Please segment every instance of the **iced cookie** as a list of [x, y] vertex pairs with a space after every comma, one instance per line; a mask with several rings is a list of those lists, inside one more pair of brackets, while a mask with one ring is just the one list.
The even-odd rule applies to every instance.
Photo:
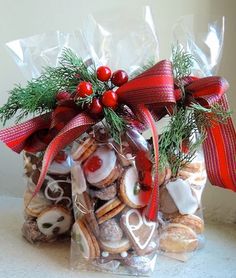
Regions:
[[181, 214], [194, 214], [197, 210], [199, 206], [197, 198], [193, 193], [190, 186], [189, 182], [178, 178], [178, 179], [170, 181], [166, 184], [166, 187], [170, 195], [174, 201], [178, 209]]
[[127, 238], [123, 237], [121, 240], [117, 241], [107, 241], [99, 240], [99, 244], [102, 250], [112, 254], [118, 254], [127, 251], [131, 246], [130, 242]]
[[52, 204], [52, 203], [50, 200], [46, 199], [43, 193], [42, 192], [38, 192], [36, 196], [32, 199], [32, 195], [34, 191], [35, 187], [32, 185], [33, 186], [28, 186], [24, 194], [24, 200], [25, 210], [27, 214], [34, 217], [38, 217], [41, 212]]
[[72, 221], [72, 217], [70, 211], [63, 207], [59, 206], [52, 206], [48, 208], [41, 212], [36, 221], [39, 229], [44, 235], [49, 236], [54, 236], [65, 233], [70, 229]]
[[196, 233], [190, 228], [184, 225], [180, 224], [171, 223], [166, 226], [161, 232], [160, 239], [160, 248], [162, 251], [169, 252], [173, 252], [178, 253], [194, 251], [198, 246], [198, 241]]
[[180, 215], [174, 218], [171, 218], [170, 221], [172, 223], [179, 223], [187, 226], [188, 227], [189, 227], [198, 234], [199, 234], [203, 233], [204, 229], [204, 224], [203, 220], [199, 217], [195, 215]]
[[104, 222], [99, 226], [100, 230], [100, 239], [103, 241], [117, 241], [121, 240], [123, 236], [123, 232], [118, 223], [116, 219], [112, 218]]
[[116, 196], [115, 198], [107, 202], [95, 211], [96, 216], [98, 220], [98, 223], [101, 224], [106, 221], [112, 218], [118, 214], [125, 208], [125, 204], [120, 201]]
[[107, 186], [111, 184], [120, 176], [121, 170], [120, 166], [117, 165], [117, 158], [114, 150], [111, 149], [106, 146], [101, 146], [94, 152], [92, 156], [90, 156], [88, 160], [84, 163], [83, 167], [86, 179], [90, 184], [99, 188], [102, 188]]
[[146, 206], [148, 202], [150, 194], [150, 193], [151, 192], [142, 190], [138, 182], [138, 178], [139, 180], [137, 169], [134, 167], [128, 167], [130, 168], [126, 169], [120, 181], [120, 189], [119, 194], [120, 192], [120, 197], [127, 206], [134, 208], [141, 208]]
[[76, 161], [80, 162], [81, 164], [90, 156], [94, 153], [97, 148], [97, 146], [96, 142], [94, 138], [89, 137], [87, 138], [86, 138], [84, 142], [79, 145], [77, 149], [72, 155], [73, 160]]
[[101, 189], [94, 190], [90, 188], [89, 190], [89, 194], [93, 197], [97, 198], [101, 200], [110, 200], [114, 198], [117, 194], [117, 187], [116, 183], [114, 183], [109, 186]]
[[74, 223], [72, 231], [72, 237], [79, 246], [83, 257], [87, 260], [90, 260], [95, 258], [100, 255], [100, 250], [97, 242], [95, 236], [91, 237], [91, 233], [85, 224], [83, 220], [78, 220]]
[[[152, 239], [156, 232], [157, 227], [157, 223], [155, 222], [148, 221], [145, 216], [145, 211], [141, 212], [139, 210], [135, 209], [127, 209], [122, 215], [120, 221], [124, 232], [129, 239], [132, 245], [132, 246], [137, 253], [139, 255], [143, 255], [150, 251], [150, 247], [149, 245], [149, 250], [147, 252], [147, 248]], [[156, 245], [152, 247], [156, 248]]]
[[53, 160], [53, 161], [50, 166], [48, 170], [48, 174], [59, 175], [66, 175], [70, 174], [71, 166], [71, 160], [70, 156], [67, 155], [65, 151], [61, 151], [62, 155], [62, 158], [59, 157], [60, 154], [58, 154], [58, 159]]

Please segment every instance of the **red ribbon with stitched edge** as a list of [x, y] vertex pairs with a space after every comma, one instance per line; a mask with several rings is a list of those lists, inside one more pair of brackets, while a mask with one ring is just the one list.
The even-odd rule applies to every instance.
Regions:
[[[155, 221], [157, 217], [159, 193], [158, 184], [158, 134], [155, 125], [154, 119], [158, 119], [162, 117], [173, 110], [177, 100], [182, 97], [179, 90], [174, 88], [174, 79], [172, 75], [172, 66], [170, 61], [163, 60], [134, 79], [121, 86], [117, 91], [119, 102], [127, 104], [139, 119], [142, 122], [152, 130], [155, 155], [155, 174], [151, 197], [146, 212], [146, 216], [151, 220]], [[227, 124], [219, 124], [215, 127], [208, 129], [208, 136], [204, 144], [204, 150], [207, 172], [211, 182], [216, 185], [236, 191], [235, 173], [236, 141], [236, 136], [232, 121], [229, 118]], [[40, 190], [49, 166], [59, 151], [72, 142], [89, 128], [95, 124], [96, 120], [92, 119], [86, 112], [77, 111], [73, 110], [72, 116], [67, 119], [62, 128], [54, 137], [46, 149], [43, 161], [41, 174], [34, 195]], [[54, 112], [40, 116], [24, 123], [0, 131], [0, 140], [7, 144], [14, 151], [19, 152], [24, 149], [27, 141], [37, 132], [41, 130], [49, 129], [56, 126], [56, 113]], [[186, 77], [185, 82], [186, 92], [203, 105], [208, 106], [216, 102], [220, 102], [227, 109], [227, 102], [224, 94], [228, 87], [228, 83], [225, 79], [218, 77], [210, 77], [199, 79], [192, 77]], [[225, 166], [222, 170], [221, 162]]]

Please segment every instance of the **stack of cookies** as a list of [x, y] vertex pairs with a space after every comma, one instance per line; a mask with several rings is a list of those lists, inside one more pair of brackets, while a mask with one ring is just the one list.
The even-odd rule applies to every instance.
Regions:
[[24, 152], [24, 161], [25, 175], [27, 179], [27, 187], [24, 194], [24, 201], [25, 221], [22, 229], [23, 235], [30, 243], [43, 242], [49, 242], [68, 237], [70, 234], [71, 226], [73, 221], [72, 214], [71, 182], [70, 173], [70, 159], [68, 151], [62, 151], [53, 162], [50, 167], [40, 192], [32, 199], [32, 195], [35, 190], [36, 185], [39, 178], [42, 164], [42, 153], [33, 154], [28, 152]]
[[90, 134], [79, 142], [74, 149], [72, 156], [74, 163], [71, 171], [72, 183], [72, 192], [75, 211], [75, 221], [72, 232], [72, 256], [73, 266], [84, 266], [85, 269], [91, 269], [116, 272], [120, 273], [143, 274], [153, 270], [156, 258], [156, 252], [158, 248], [158, 224], [147, 220], [145, 216], [145, 210], [149, 197], [147, 190], [143, 190], [139, 183], [139, 175], [134, 162], [134, 154], [128, 142], [124, 140], [121, 146], [117, 146], [109, 137], [104, 129], [100, 129]]

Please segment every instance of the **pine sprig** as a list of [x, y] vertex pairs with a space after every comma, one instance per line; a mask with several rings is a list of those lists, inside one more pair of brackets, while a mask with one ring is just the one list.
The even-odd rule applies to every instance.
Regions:
[[106, 122], [107, 127], [112, 137], [116, 143], [120, 144], [121, 140], [121, 136], [125, 129], [126, 125], [126, 124], [123, 118], [118, 115], [113, 109], [109, 108], [104, 108], [104, 115]]

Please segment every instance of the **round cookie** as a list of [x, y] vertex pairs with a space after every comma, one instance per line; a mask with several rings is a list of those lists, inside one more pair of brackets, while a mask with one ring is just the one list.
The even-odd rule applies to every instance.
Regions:
[[59, 175], [66, 175], [70, 174], [71, 166], [71, 160], [70, 156], [67, 156], [66, 160], [59, 162], [58, 162], [54, 160], [51, 164], [48, 170], [48, 174]]
[[164, 216], [168, 218], [169, 217], [172, 215], [175, 215], [179, 213], [177, 206], [176, 206], [174, 201], [170, 195], [164, 184], [160, 189], [160, 199], [159, 197], [160, 203], [160, 210], [164, 215]]
[[52, 206], [48, 208], [47, 208], [41, 212], [37, 219], [36, 219], [39, 230], [45, 235], [48, 236], [54, 236], [65, 233], [70, 229], [72, 221], [72, 217], [70, 211], [63, 207], [59, 206]]
[[75, 152], [73, 152], [72, 156], [73, 160], [78, 161], [81, 163], [81, 164], [93, 154], [97, 148], [97, 146], [96, 142], [94, 138], [89, 137], [87, 138], [86, 138], [84, 142], [80, 144]]
[[196, 233], [190, 228], [186, 226], [181, 224], [171, 223], [166, 226], [161, 232], [160, 239], [160, 248], [162, 251], [169, 252], [179, 253], [186, 252], [190, 252], [195, 250], [198, 246], [198, 241]]
[[118, 214], [125, 208], [125, 204], [123, 204], [116, 196], [115, 198], [107, 202], [95, 211], [96, 216], [98, 220], [98, 224], [101, 224], [106, 221], [112, 218]]
[[124, 252], [128, 250], [131, 246], [130, 242], [127, 238], [123, 237], [121, 240], [117, 241], [105, 241], [99, 240], [99, 244], [102, 250], [106, 251], [112, 254], [116, 254]]
[[117, 163], [117, 158], [114, 150], [111, 149], [106, 146], [100, 146], [85, 162], [83, 166], [84, 171], [86, 179], [90, 184], [99, 188], [102, 188], [107, 186], [111, 184], [119, 177], [121, 172], [121, 168]]
[[116, 220], [117, 219], [112, 218], [104, 222], [99, 226], [100, 230], [100, 239], [103, 241], [117, 241], [121, 240], [123, 236], [123, 232], [118, 223]]
[[90, 260], [95, 258], [96, 256], [96, 252], [93, 241], [90, 234], [88, 229], [82, 220], [78, 220], [74, 223], [72, 231], [72, 237], [78, 245], [82, 254], [82, 255], [86, 260]]
[[203, 233], [204, 229], [204, 221], [199, 217], [195, 215], [180, 215], [174, 218], [171, 218], [170, 221], [172, 223], [177, 223], [185, 225], [188, 227], [189, 227], [198, 234], [199, 234]]
[[43, 193], [42, 192], [38, 192], [36, 196], [32, 199], [32, 195], [35, 187], [32, 185], [33, 186], [28, 186], [24, 194], [24, 198], [25, 212], [29, 215], [34, 217], [38, 217], [41, 212], [52, 204], [52, 203], [50, 200], [46, 199]]
[[132, 166], [125, 170], [125, 171], [120, 181], [120, 196], [124, 203], [130, 207], [135, 208], [141, 208], [146, 206], [149, 200], [150, 195], [150, 191], [145, 191], [139, 188], [139, 186], [138, 179], [139, 179], [137, 170], [136, 168]]

